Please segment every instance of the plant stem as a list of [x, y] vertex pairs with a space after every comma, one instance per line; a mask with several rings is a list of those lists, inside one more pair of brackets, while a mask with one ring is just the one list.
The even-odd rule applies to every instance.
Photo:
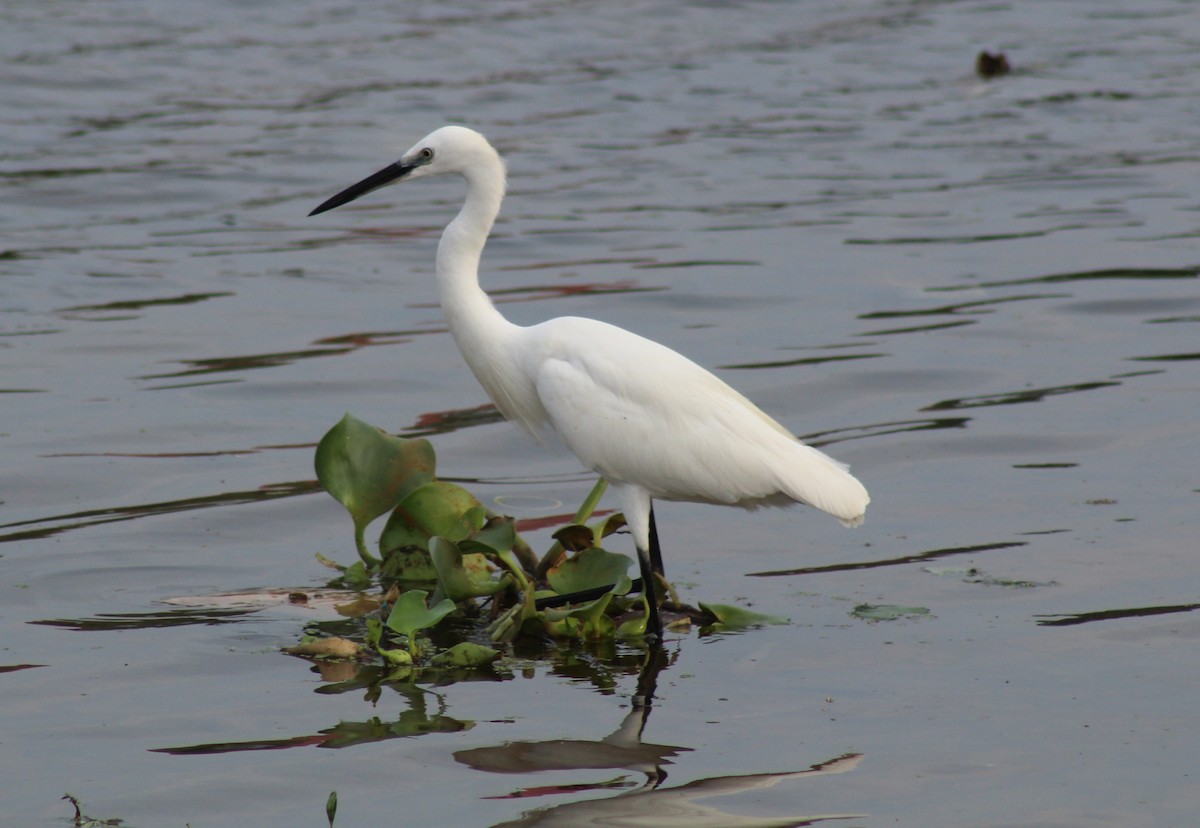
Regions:
[[378, 568], [382, 562], [367, 551], [364, 534], [365, 534], [365, 525], [361, 525], [356, 521], [355, 528], [355, 540], [356, 548], [360, 557], [364, 564], [369, 570]]
[[[600, 477], [587, 496], [575, 514], [572, 520], [573, 524], [582, 524], [591, 517], [608, 486], [606, 479]], [[564, 552], [560, 542], [556, 541], [554, 543], [540, 561], [537, 568], [537, 574], [539, 578], [545, 577], [547, 571], [558, 562]]]
[[608, 484], [605, 478], [600, 477], [576, 513], [573, 520], [577, 524], [582, 524], [591, 516], [607, 488]]

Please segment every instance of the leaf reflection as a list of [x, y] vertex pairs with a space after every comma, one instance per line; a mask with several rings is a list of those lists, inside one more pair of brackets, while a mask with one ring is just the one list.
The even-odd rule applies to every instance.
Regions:
[[396, 722], [385, 722], [376, 717], [360, 722], [343, 722], [312, 735], [278, 739], [237, 742], [200, 744], [191, 746], [151, 749], [152, 752], [174, 755], [206, 755], [265, 750], [277, 750], [295, 747], [317, 747], [335, 749], [432, 733], [452, 733], [470, 729], [475, 723], [443, 716], [423, 717], [407, 710]]
[[[278, 750], [296, 747], [344, 748], [399, 738], [407, 738], [435, 733], [451, 733], [465, 731], [475, 726], [473, 721], [461, 720], [445, 715], [446, 705], [444, 697], [409, 681], [387, 685], [407, 698], [410, 706], [395, 721], [384, 721], [375, 716], [363, 721], [344, 721], [310, 735], [273, 739], [210, 743], [176, 747], [152, 749], [152, 752], [174, 755], [206, 755], [265, 750]], [[428, 711], [428, 701], [431, 697], [437, 701], [437, 712]], [[380, 688], [383, 684], [376, 682], [371, 687]]]
[[815, 447], [820, 447], [843, 441], [901, 433], [934, 430], [965, 428], [972, 418], [965, 417], [941, 417], [924, 419], [895, 421], [834, 429], [798, 435], [803, 442]]
[[859, 314], [857, 318], [866, 320], [906, 318], [913, 317], [958, 315], [963, 314], [978, 315], [992, 312], [992, 306], [1013, 302], [1048, 299], [1070, 298], [1070, 294], [1053, 293], [1055, 294], [1030, 294], [962, 302], [929, 308], [892, 311], [879, 311]]
[[[317, 339], [310, 344], [314, 347], [289, 351], [183, 360], [177, 362], [185, 367], [180, 370], [139, 376], [143, 380], [178, 378], [285, 366], [301, 360], [344, 355], [365, 347], [408, 343], [416, 336], [445, 332], [444, 327], [420, 330], [380, 331], [355, 332]], [[178, 386], [158, 386], [168, 388]]]
[[1116, 386], [1122, 384], [1115, 381], [1095, 381], [1075, 384], [1006, 392], [945, 400], [923, 407], [921, 411], [955, 410], [969, 408], [1039, 402], [1048, 397]]
[[951, 328], [973, 325], [978, 321], [971, 319], [930, 323], [926, 324], [865, 331], [855, 335], [864, 337], [871, 336], [886, 336], [913, 333], [920, 333], [943, 330]]
[[27, 622], [34, 625], [50, 626], [81, 631], [113, 631], [202, 625], [209, 626], [236, 623], [257, 612], [258, 608], [244, 609], [186, 609], [141, 613], [101, 613], [89, 618], [36, 620]]
[[1012, 541], [959, 547], [942, 548], [905, 556], [874, 561], [838, 563], [820, 566], [810, 566], [791, 569], [746, 573], [750, 577], [773, 577], [847, 571], [902, 565], [927, 561], [964, 554], [977, 554], [983, 552], [1019, 547], [1029, 544], [1025, 541]]
[[[512, 288], [494, 289], [486, 291], [495, 304], [538, 301], [592, 295], [623, 294], [664, 291], [666, 287], [650, 287], [640, 286], [631, 281], [608, 282], [517, 286]], [[440, 308], [439, 303], [411, 303], [409, 307], [420, 308]], [[660, 265], [642, 265], [646, 267], [662, 266]]]
[[121, 300], [104, 303], [79, 305], [58, 309], [57, 313], [70, 316], [78, 314], [91, 313], [103, 314], [118, 311], [136, 311], [151, 307], [189, 305], [212, 299], [233, 296], [231, 291], [218, 291], [216, 292], [183, 294], [178, 296], [136, 300]]
[[145, 380], [174, 378], [284, 366], [303, 359], [342, 355], [354, 351], [353, 347], [327, 347], [320, 348], [240, 356], [217, 357], [179, 361], [187, 368], [178, 371], [155, 374], [143, 375], [137, 378]]
[[885, 353], [865, 353], [863, 354], [844, 354], [799, 358], [786, 360], [749, 363], [731, 364], [720, 366], [725, 369], [756, 369], [789, 367], [809, 365], [816, 365], [831, 362], [849, 361], [885, 357], [890, 355]]
[[1167, 354], [1152, 356], [1133, 357], [1130, 361], [1157, 362], [1163, 361], [1167, 362], [1200, 360], [1200, 352], [1192, 352], [1188, 353]]
[[221, 506], [259, 502], [314, 493], [321, 490], [316, 480], [270, 484], [253, 490], [229, 492], [162, 502], [88, 510], [9, 523], [0, 525], [0, 529], [12, 529], [18, 527], [35, 527], [0, 535], [0, 543], [47, 538], [69, 530], [160, 515]]
[[1037, 623], [1041, 626], [1069, 626], [1100, 621], [1129, 618], [1136, 618], [1167, 614], [1185, 613], [1200, 610], [1200, 604], [1184, 604], [1095, 611], [1068, 615], [1042, 615], [1034, 616], [1040, 619]]
[[504, 417], [493, 404], [489, 403], [475, 407], [422, 414], [415, 423], [401, 431], [404, 437], [417, 437], [448, 433], [464, 428], [505, 422]]
[[1047, 275], [1007, 280], [999, 280], [930, 288], [931, 292], [947, 292], [976, 289], [982, 287], [1005, 287], [1038, 284], [1056, 284], [1083, 281], [1110, 280], [1145, 280], [1194, 279], [1200, 277], [1200, 267], [1193, 266], [1181, 268], [1116, 268]]

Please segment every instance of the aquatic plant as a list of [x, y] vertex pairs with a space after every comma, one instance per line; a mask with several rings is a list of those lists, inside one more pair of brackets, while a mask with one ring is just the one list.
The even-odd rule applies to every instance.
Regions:
[[[513, 518], [493, 513], [464, 487], [436, 478], [436, 456], [427, 439], [395, 437], [348, 414], [320, 440], [314, 463], [320, 483], [351, 515], [359, 560], [345, 567], [318, 555], [322, 562], [339, 570], [342, 585], [361, 590], [377, 583], [384, 597], [361, 608], [379, 614], [365, 619], [365, 648], [398, 668], [421, 662], [426, 649], [426, 633], [450, 617], [473, 622], [476, 635], [493, 643], [508, 642], [521, 635], [546, 635], [596, 641], [641, 637], [645, 632], [649, 609], [643, 597], [629, 597], [635, 586], [628, 574], [632, 558], [603, 549], [602, 541], [625, 526], [619, 513], [588, 524], [605, 489], [601, 478], [569, 524], [555, 533], [553, 546], [539, 559], [517, 531]], [[699, 610], [679, 604], [677, 597], [671, 607], [686, 625], [693, 620], [735, 629], [785, 620], [718, 605]], [[477, 642], [461, 641], [427, 660], [432, 665], [471, 667], [491, 663], [500, 652]], [[352, 642], [307, 641], [289, 651], [306, 656], [359, 656]], [[366, 545], [365, 528], [383, 515], [389, 515], [373, 552]]]

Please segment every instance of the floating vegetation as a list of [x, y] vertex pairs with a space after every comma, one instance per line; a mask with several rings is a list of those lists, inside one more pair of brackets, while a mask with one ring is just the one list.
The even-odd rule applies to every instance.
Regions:
[[[637, 641], [645, 634], [648, 612], [640, 581], [629, 578], [632, 558], [603, 549], [602, 541], [624, 527], [624, 517], [616, 513], [588, 524], [607, 485], [600, 479], [568, 525], [556, 532], [553, 546], [539, 558], [517, 531], [513, 518], [493, 513], [463, 486], [437, 478], [434, 447], [426, 439], [395, 437], [348, 414], [320, 440], [314, 461], [320, 485], [344, 506], [352, 518], [357, 561], [346, 566], [319, 555], [318, 560], [339, 572], [336, 587], [364, 592], [377, 587], [380, 597], [363, 596], [337, 609], [359, 623], [359, 635], [309, 636], [286, 652], [314, 659], [378, 660], [398, 670], [481, 668], [502, 658], [500, 647], [519, 638], [564, 638], [590, 642]], [[707, 631], [727, 631], [788, 621], [727, 605], [701, 604], [699, 609], [681, 604], [670, 589], [673, 600], [664, 607], [677, 617], [672, 626], [678, 630], [697, 622]], [[366, 527], [386, 515], [386, 522], [373, 549], [366, 543]], [[459, 640], [447, 646], [444, 635], [430, 636], [435, 628], [450, 629]]]
[[902, 619], [912, 619], [930, 616], [931, 612], [928, 608], [915, 606], [882, 605], [860, 604], [851, 611], [850, 615], [863, 620], [874, 622], [892, 621]]
[[973, 566], [964, 567], [944, 566], [931, 566], [922, 568], [927, 573], [941, 577], [956, 577], [965, 583], [1023, 589], [1058, 585], [1056, 581], [1040, 582], [1031, 580], [1006, 578], [991, 575]]
[[60, 799], [69, 801], [74, 806], [75, 812], [72, 823], [77, 828], [116, 828], [124, 823], [120, 818], [94, 818], [84, 814], [78, 798], [70, 793], [66, 793]]

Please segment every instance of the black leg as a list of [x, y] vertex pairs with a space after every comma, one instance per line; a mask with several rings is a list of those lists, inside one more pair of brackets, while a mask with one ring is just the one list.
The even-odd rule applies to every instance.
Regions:
[[[643, 556], [642, 550], [638, 552], [641, 578], [632, 582], [632, 591], [645, 591], [644, 583], [652, 583], [656, 590], [655, 597], [657, 597], [657, 585], [660, 579], [665, 580], [661, 549], [657, 533], [653, 510], [651, 507], [649, 525], [649, 563], [651, 571], [660, 578], [647, 577], [645, 567], [641, 565]], [[536, 599], [534, 608], [541, 609], [557, 607], [598, 598], [613, 588], [609, 585], [589, 589], [563, 595], [554, 595]], [[646, 593], [649, 599], [652, 593]]]
[[639, 548], [637, 552], [641, 574], [643, 594], [648, 604], [648, 613], [646, 634], [647, 639], [656, 643], [661, 642], [662, 632], [662, 624], [658, 609], [658, 591], [656, 583], [657, 579], [652, 567], [648, 551]]
[[636, 738], [641, 741], [645, 725], [653, 702], [656, 697], [657, 679], [661, 671], [668, 666], [668, 658], [665, 650], [660, 647], [649, 647], [639, 675], [636, 694], [632, 700], [632, 708], [643, 708]]
[[665, 579], [665, 572], [662, 557], [661, 549], [657, 533], [655, 516], [652, 505], [649, 516], [650, 556], [650, 561], [654, 572]]
[[[637, 548], [640, 574], [640, 582], [633, 581], [633, 590], [640, 589], [648, 604], [648, 611], [646, 635], [648, 640], [657, 644], [661, 642], [663, 627], [659, 613], [660, 577], [665, 583], [665, 576], [660, 544], [658, 538], [654, 513], [651, 505], [649, 516], [649, 549]], [[561, 606], [571, 603], [598, 598], [613, 587], [604, 586], [565, 595], [558, 595], [537, 599], [534, 605], [538, 609]]]

